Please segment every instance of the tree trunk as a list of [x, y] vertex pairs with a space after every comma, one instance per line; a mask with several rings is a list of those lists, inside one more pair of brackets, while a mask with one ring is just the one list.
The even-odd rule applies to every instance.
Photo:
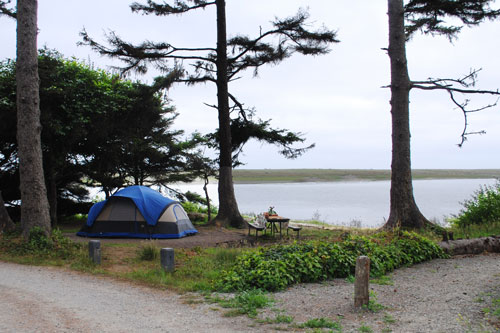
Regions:
[[41, 143], [41, 132], [39, 100], [38, 54], [37, 45], [37, 0], [17, 0], [17, 56], [16, 71], [17, 93], [17, 136], [20, 174], [21, 206], [21, 224], [24, 238], [27, 238], [32, 228], [38, 225], [48, 236], [51, 231], [49, 209], [43, 171]]
[[207, 206], [207, 209], [208, 221], [211, 221], [211, 208], [210, 199], [208, 191], [209, 177], [207, 174], [205, 174], [204, 179], [204, 184], [203, 189], [205, 194]]
[[218, 194], [219, 194], [219, 210], [214, 222], [219, 226], [243, 227], [245, 223], [239, 211], [235, 196], [232, 175], [232, 162], [230, 118], [228, 94], [227, 61], [227, 46], [226, 25], [225, 0], [216, 0], [217, 14], [217, 90], [218, 106], [219, 124], [220, 150]]
[[49, 203], [50, 212], [51, 224], [52, 227], [56, 227], [58, 222], [57, 217], [57, 207], [58, 203], [57, 192], [57, 185], [55, 177], [55, 171], [53, 170], [49, 170], [50, 174], [49, 176], [48, 174], [47, 185], [47, 191], [48, 191], [47, 195]]
[[51, 222], [52, 229], [57, 226], [57, 190], [56, 173], [54, 165], [54, 157], [53, 153], [50, 149], [44, 156], [45, 167], [44, 165], [45, 172], [44, 173], [46, 181], [47, 195], [49, 206], [50, 211], [49, 211]]
[[5, 206], [5, 204], [3, 200], [3, 197], [0, 190], [0, 234], [5, 231], [12, 231], [15, 229], [15, 225], [11, 219]]
[[392, 126], [392, 153], [391, 176], [390, 205], [390, 214], [384, 228], [391, 229], [396, 227], [411, 228], [421, 228], [430, 222], [423, 216], [416, 205], [413, 193], [411, 169], [410, 146], [409, 99], [411, 84], [408, 73], [405, 46], [406, 42], [404, 26], [404, 13], [403, 0], [388, 0], [389, 32], [389, 46], [388, 53], [390, 58], [391, 72], [391, 104]]

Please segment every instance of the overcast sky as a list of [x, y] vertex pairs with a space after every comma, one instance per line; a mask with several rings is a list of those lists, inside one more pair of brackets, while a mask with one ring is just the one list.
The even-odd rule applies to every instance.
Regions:
[[[389, 58], [383, 50], [388, 44], [386, 1], [360, 0], [327, 1], [323, 0], [227, 0], [227, 27], [229, 37], [237, 34], [258, 35], [260, 26], [264, 30], [275, 17], [283, 18], [295, 14], [299, 8], [309, 8], [311, 27], [325, 26], [337, 31], [341, 43], [332, 46], [330, 55], [314, 57], [296, 55], [278, 65], [261, 68], [257, 78], [250, 71], [229, 88], [246, 106], [255, 107], [260, 118], [271, 119], [274, 126], [304, 133], [308, 144], [315, 143], [316, 148], [296, 160], [288, 160], [278, 155], [276, 148], [258, 143], [250, 143], [244, 151], [245, 168], [332, 168], [389, 169], [391, 158], [390, 93], [383, 86], [389, 84]], [[127, 0], [45, 0], [39, 2], [39, 45], [57, 50], [67, 57], [76, 57], [104, 69], [113, 64], [110, 59], [101, 57], [85, 46], [77, 46], [83, 27], [95, 39], [102, 41], [105, 32], [112, 30], [126, 40], [136, 42], [147, 40], [168, 42], [180, 47], [215, 47], [215, 10], [207, 9], [172, 17], [143, 16], [131, 13]], [[427, 92], [412, 90], [411, 97], [412, 167], [417, 168], [500, 168], [500, 106], [469, 116], [470, 130], [485, 130], [488, 134], [472, 136], [462, 149], [457, 148], [463, 126], [463, 117], [444, 92]], [[442, 37], [416, 36], [407, 46], [410, 77], [414, 80], [423, 80], [430, 77], [457, 78], [467, 74], [471, 68], [480, 69], [478, 89], [500, 89], [500, 22], [488, 22], [474, 29], [465, 28], [453, 45]], [[203, 105], [216, 103], [216, 87], [207, 84], [195, 87], [175, 86], [168, 95], [180, 114], [175, 126], [190, 133], [196, 130], [206, 134], [218, 126], [216, 111]], [[0, 59], [15, 58], [15, 22], [5, 17], [0, 17]], [[495, 98], [472, 97], [472, 101], [478, 105], [496, 102]], [[139, 78], [147, 83], [154, 73]]]

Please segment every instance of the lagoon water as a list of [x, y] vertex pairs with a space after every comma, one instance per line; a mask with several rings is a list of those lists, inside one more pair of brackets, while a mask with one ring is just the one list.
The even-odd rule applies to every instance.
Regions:
[[[299, 183], [263, 184], [235, 184], [235, 191], [240, 211], [245, 214], [264, 212], [272, 205], [279, 214], [297, 220], [307, 220], [314, 219], [337, 225], [360, 225], [368, 227], [375, 227], [383, 224], [389, 213], [389, 199], [390, 181], [351, 181], [347, 182], [321, 182]], [[462, 207], [460, 203], [469, 198], [482, 185], [495, 185], [495, 179], [439, 179], [437, 180], [415, 180], [413, 184], [416, 201], [423, 214], [430, 219], [444, 222], [445, 218], [458, 213]], [[192, 183], [191, 184], [175, 186], [182, 191], [191, 191], [203, 194], [202, 184]], [[217, 184], [209, 184], [209, 193], [213, 201], [217, 205]]]

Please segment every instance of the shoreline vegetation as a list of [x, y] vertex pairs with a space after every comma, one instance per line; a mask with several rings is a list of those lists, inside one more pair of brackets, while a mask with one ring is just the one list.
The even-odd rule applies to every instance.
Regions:
[[[233, 171], [233, 180], [235, 184], [283, 183], [310, 182], [371, 181], [390, 180], [391, 174], [390, 170], [370, 169], [237, 169]], [[414, 180], [431, 179], [491, 179], [500, 178], [500, 169], [413, 169], [412, 174]]]

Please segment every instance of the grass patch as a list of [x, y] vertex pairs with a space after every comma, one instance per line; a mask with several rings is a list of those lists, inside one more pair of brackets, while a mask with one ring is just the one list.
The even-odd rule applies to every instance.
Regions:
[[369, 292], [369, 300], [367, 305], [363, 305], [363, 309], [365, 309], [375, 313], [385, 309], [385, 306], [384, 306], [376, 301], [378, 300], [377, 294], [375, 291], [371, 290]]
[[494, 235], [500, 235], [500, 220], [499, 222], [486, 224], [482, 225], [469, 225], [465, 227], [453, 226], [448, 230], [453, 231], [454, 239], [468, 239], [475, 238], [488, 237]]
[[500, 327], [500, 293], [498, 290], [495, 292], [484, 293], [478, 297], [479, 301], [475, 300], [485, 305], [482, 309], [482, 311], [485, 316], [486, 320], [488, 320], [493, 326]]
[[246, 315], [251, 318], [255, 318], [258, 314], [257, 310], [267, 307], [274, 303], [274, 301], [268, 295], [263, 292], [259, 290], [251, 290], [238, 293], [232, 298], [219, 297], [207, 296], [207, 300], [211, 302], [216, 303], [225, 308], [232, 309], [223, 315], [229, 317], [235, 316]]
[[384, 315], [383, 319], [382, 319], [385, 324], [392, 324], [396, 323], [396, 320], [389, 314], [388, 313], [384, 314]]
[[358, 328], [358, 332], [367, 333], [372, 333], [373, 331], [373, 329], [365, 324], [362, 324], [362, 326]]
[[[391, 175], [390, 170], [374, 170], [352, 169], [263, 169], [259, 170], [245, 169], [235, 169], [233, 172], [233, 179], [235, 183], [278, 183], [301, 182], [328, 182], [358, 180], [389, 180]], [[500, 170], [496, 169], [485, 170], [487, 169], [469, 170], [451, 169], [447, 170], [443, 169], [436, 170], [426, 169], [414, 169], [412, 172], [413, 179], [463, 179], [500, 178]]]
[[163, 287], [180, 291], [212, 291], [214, 282], [219, 279], [223, 270], [227, 269], [234, 264], [237, 256], [241, 253], [241, 249], [219, 248], [210, 248], [206, 249], [198, 248], [192, 249], [175, 249], [175, 271], [172, 273], [166, 273], [160, 266], [159, 260], [153, 261], [142, 261], [137, 263], [137, 267], [132, 271], [118, 274], [120, 276], [132, 280], [141, 282], [152, 286]]
[[145, 242], [141, 242], [141, 244], [139, 248], [138, 249], [137, 254], [139, 259], [145, 261], [152, 261], [157, 259], [160, 258], [160, 249], [158, 245], [157, 245], [155, 241], [147, 241]]
[[392, 279], [392, 275], [385, 275], [370, 279], [370, 283], [380, 285], [394, 285], [394, 281]]
[[297, 327], [302, 328], [311, 328], [315, 329], [320, 328], [326, 328], [334, 330], [338, 332], [342, 332], [342, 327], [340, 323], [327, 318], [315, 318], [307, 321], [301, 324], [297, 325]]

